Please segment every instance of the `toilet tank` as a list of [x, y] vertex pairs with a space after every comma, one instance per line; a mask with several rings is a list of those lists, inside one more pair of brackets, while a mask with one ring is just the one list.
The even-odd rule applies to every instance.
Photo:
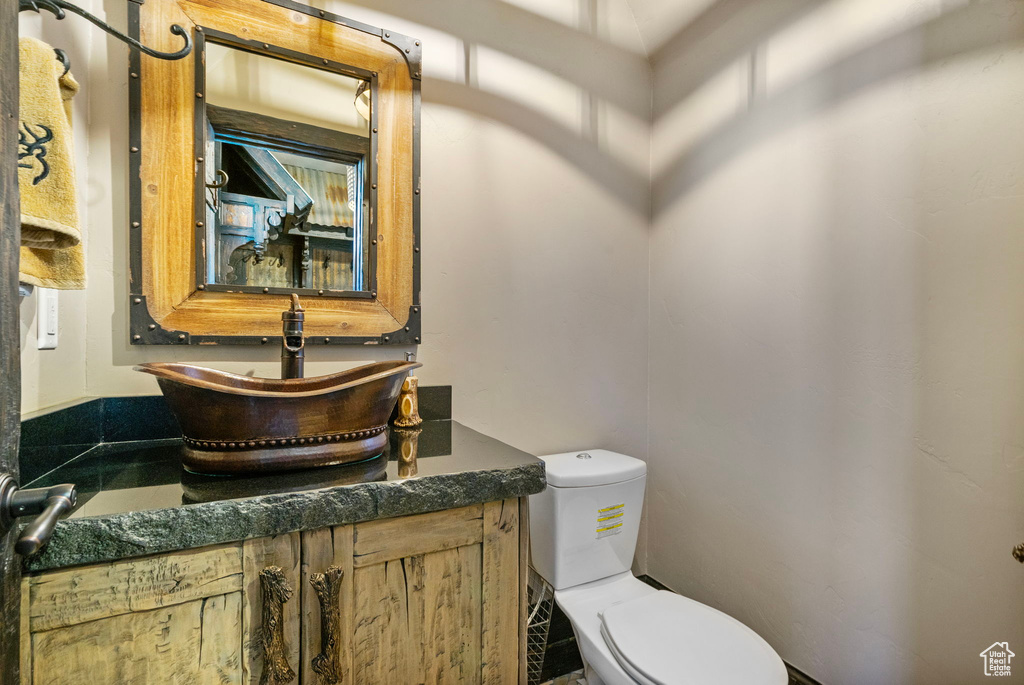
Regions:
[[558, 590], [597, 580], [630, 570], [635, 553], [646, 479], [646, 464], [638, 459], [605, 450], [590, 450], [583, 452], [572, 452], [541, 457], [546, 466], [547, 489], [530, 497], [530, 528], [532, 565], [539, 574]]

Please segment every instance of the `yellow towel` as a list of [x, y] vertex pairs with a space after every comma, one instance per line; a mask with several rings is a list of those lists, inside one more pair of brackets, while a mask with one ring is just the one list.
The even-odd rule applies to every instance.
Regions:
[[37, 286], [60, 289], [83, 289], [85, 285], [85, 261], [77, 207], [70, 102], [80, 86], [70, 74], [62, 75], [63, 66], [56, 58], [53, 48], [39, 40], [25, 37], [19, 40], [20, 71], [20, 116], [18, 166], [22, 226], [20, 280]]

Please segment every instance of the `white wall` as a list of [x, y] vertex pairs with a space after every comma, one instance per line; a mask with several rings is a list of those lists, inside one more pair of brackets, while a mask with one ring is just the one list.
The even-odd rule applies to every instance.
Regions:
[[[456, 419], [537, 454], [603, 444], [645, 457], [646, 438], [647, 228], [649, 141], [648, 102], [641, 102], [639, 114], [585, 90], [574, 79], [599, 83], [598, 66], [613, 66], [637, 81], [618, 90], [650, 93], [650, 69], [623, 0], [545, 2], [554, 19], [495, 0], [475, 7], [506, 12], [530, 32], [548, 37], [524, 60], [487, 47], [509, 39], [504, 28], [485, 21], [473, 22], [459, 2], [439, 3], [432, 20], [460, 27], [457, 36], [400, 17], [406, 3], [393, 3], [394, 15], [332, 1], [319, 6], [358, 20], [416, 36], [424, 41], [422, 212], [424, 339], [418, 351], [421, 384], [453, 384]], [[76, 103], [83, 169], [80, 179], [86, 224], [89, 289], [84, 293], [62, 293], [62, 340], [56, 352], [37, 352], [28, 339], [24, 341], [25, 413], [76, 397], [157, 393], [153, 378], [130, 370], [137, 362], [161, 360], [191, 361], [233, 371], [272, 376], [280, 372], [278, 349], [194, 349], [129, 346], [127, 325], [127, 49], [78, 18], [31, 17], [22, 14], [22, 28], [70, 50], [74, 73], [84, 85]], [[312, 348], [306, 350], [308, 375], [380, 359], [404, 358], [405, 348]], [[589, 72], [551, 73], [547, 67], [561, 57], [567, 43], [587, 48], [596, 64]], [[124, 2], [82, 3], [117, 26], [126, 26]], [[22, 319], [31, 320], [34, 302], [24, 303]]]
[[651, 249], [649, 573], [673, 588], [734, 615], [760, 633], [789, 661], [828, 685], [957, 685], [984, 680], [979, 653], [997, 639], [1024, 648], [1023, 570], [1009, 553], [1024, 537], [1024, 239], [1024, 20], [1021, 2], [942, 3], [895, 0], [834, 0], [807, 14], [713, 73], [693, 74], [677, 58], [687, 46], [665, 47], [666, 62], [655, 60], [654, 213]]

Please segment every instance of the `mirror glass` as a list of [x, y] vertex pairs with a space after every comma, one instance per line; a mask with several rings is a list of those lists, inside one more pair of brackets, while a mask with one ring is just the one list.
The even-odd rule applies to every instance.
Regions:
[[334, 295], [370, 291], [373, 281], [368, 236], [371, 214], [371, 160], [370, 125], [372, 86], [368, 80], [206, 42], [206, 81], [205, 246], [204, 283], [231, 289], [268, 288], [323, 290]]

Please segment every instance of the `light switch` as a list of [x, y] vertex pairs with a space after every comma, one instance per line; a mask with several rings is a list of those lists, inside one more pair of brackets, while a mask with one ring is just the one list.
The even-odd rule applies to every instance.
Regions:
[[58, 342], [58, 290], [36, 287], [37, 299], [37, 349], [56, 349]]

